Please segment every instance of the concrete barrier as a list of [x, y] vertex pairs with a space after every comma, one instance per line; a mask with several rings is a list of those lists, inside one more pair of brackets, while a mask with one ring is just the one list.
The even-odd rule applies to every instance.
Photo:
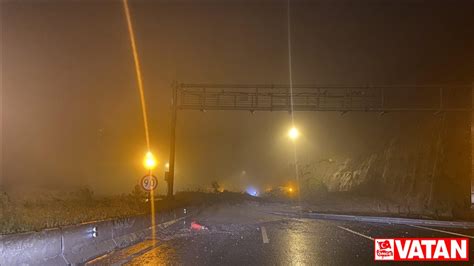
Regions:
[[[116, 249], [123, 248], [145, 239], [151, 235], [151, 217], [147, 215], [133, 217], [106, 221], [91, 222], [59, 228], [35, 232], [20, 234], [0, 236], [0, 265], [60, 265], [81, 264], [89, 260], [110, 252]], [[155, 220], [158, 231], [161, 225], [182, 217], [191, 213], [189, 209], [185, 214], [181, 208], [170, 212], [157, 214]]]
[[60, 230], [62, 231], [63, 245], [62, 252], [68, 264], [76, 264], [83, 263], [88, 260], [109, 252], [113, 251], [117, 246], [113, 238], [112, 231], [113, 225], [113, 221], [105, 221], [101, 222], [95, 222], [65, 227]]
[[0, 237], [0, 265], [62, 265], [67, 264], [62, 255], [62, 235], [60, 229], [54, 229], [43, 231], [12, 235], [8, 235]]
[[113, 222], [112, 230], [113, 238], [117, 244], [117, 247], [120, 248], [125, 247], [137, 242], [146, 238], [149, 233], [151, 225], [151, 216], [136, 216], [138, 217], [133, 217], [122, 219], [117, 220]]

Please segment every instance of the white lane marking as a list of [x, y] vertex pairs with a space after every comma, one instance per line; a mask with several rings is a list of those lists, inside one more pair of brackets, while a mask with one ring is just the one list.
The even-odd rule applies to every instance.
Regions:
[[161, 223], [162, 224], [157, 224], [156, 227], [161, 228], [166, 228], [174, 224], [179, 221], [183, 220], [189, 217], [191, 215], [188, 215], [181, 217], [170, 221]]
[[470, 238], [474, 239], [474, 236], [467, 235], [453, 232], [437, 229], [422, 226], [412, 225], [407, 225], [409, 226], [422, 229], [434, 231], [449, 234], [459, 236]]
[[360, 236], [373, 241], [375, 239], [371, 238], [373, 237], [367, 236], [358, 232], [352, 230], [348, 228], [340, 226], [336, 226], [339, 228], [352, 233]]
[[269, 243], [268, 234], [267, 236], [266, 228], [263, 226], [261, 226], [262, 239], [264, 244], [265, 244]]

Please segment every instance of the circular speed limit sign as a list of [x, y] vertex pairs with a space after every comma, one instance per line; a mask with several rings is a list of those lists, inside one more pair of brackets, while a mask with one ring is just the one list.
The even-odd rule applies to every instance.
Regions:
[[146, 191], [151, 191], [156, 189], [158, 181], [156, 177], [152, 175], [147, 175], [143, 177], [142, 178], [140, 182], [142, 188]]

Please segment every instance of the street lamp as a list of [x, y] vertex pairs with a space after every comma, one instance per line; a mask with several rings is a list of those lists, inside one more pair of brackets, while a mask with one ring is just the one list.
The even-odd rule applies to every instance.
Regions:
[[151, 152], [147, 152], [143, 161], [143, 164], [146, 169], [151, 171], [152, 170], [156, 167], [157, 163], [156, 159], [155, 158]]
[[300, 134], [297, 128], [296, 127], [292, 127], [289, 131], [288, 133], [288, 137], [293, 141], [294, 141], [298, 138]]

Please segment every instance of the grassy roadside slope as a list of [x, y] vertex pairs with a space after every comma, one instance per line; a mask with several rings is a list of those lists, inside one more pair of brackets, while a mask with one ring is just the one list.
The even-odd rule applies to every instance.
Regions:
[[[126, 195], [103, 197], [98, 197], [94, 196], [90, 193], [79, 193], [79, 195], [70, 196], [61, 198], [53, 196], [40, 198], [35, 200], [12, 201], [7, 198], [3, 197], [0, 206], [0, 234], [8, 234], [40, 230], [92, 221], [120, 218], [150, 213], [150, 204], [143, 195]], [[174, 200], [156, 199], [155, 207], [157, 212], [161, 212], [183, 207], [188, 206], [194, 206], [211, 204], [222, 201], [231, 202], [240, 202], [248, 197], [240, 193], [234, 193], [230, 192], [215, 194], [216, 193], [193, 192], [177, 192]]]

